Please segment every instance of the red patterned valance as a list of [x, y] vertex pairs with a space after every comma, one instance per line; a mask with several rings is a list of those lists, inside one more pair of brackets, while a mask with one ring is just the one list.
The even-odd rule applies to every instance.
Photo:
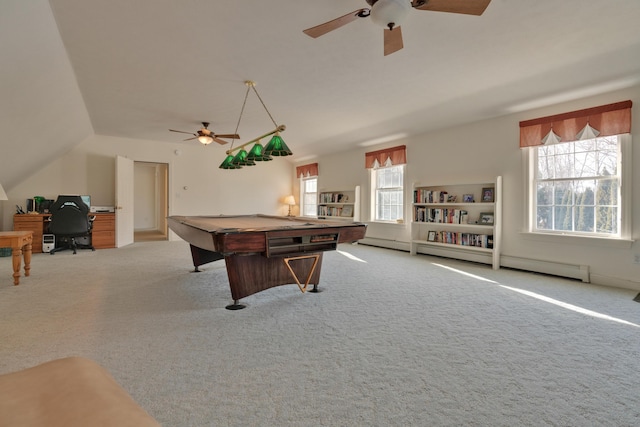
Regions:
[[300, 178], [308, 177], [313, 176], [318, 176], [318, 163], [311, 163], [313, 164], [309, 164], [296, 167], [296, 176]]
[[551, 130], [564, 142], [574, 141], [579, 139], [577, 135], [588, 125], [599, 132], [599, 136], [606, 136], [629, 133], [631, 132], [631, 111], [632, 103], [630, 100], [612, 104], [546, 117], [520, 122], [520, 148], [543, 145], [542, 140], [548, 135]]
[[365, 169], [373, 168], [377, 160], [378, 165], [384, 166], [389, 158], [392, 165], [406, 164], [406, 146], [404, 145], [394, 147], [365, 153]]

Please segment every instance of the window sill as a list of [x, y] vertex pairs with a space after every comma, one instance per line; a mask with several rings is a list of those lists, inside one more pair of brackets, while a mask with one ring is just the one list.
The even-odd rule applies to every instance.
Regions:
[[526, 231], [528, 232], [520, 232], [521, 236], [526, 239], [549, 243], [553, 243], [579, 245], [605, 247], [623, 249], [630, 249], [634, 241], [633, 239], [593, 237], [561, 234], [541, 233], [536, 233]]
[[404, 222], [390, 221], [362, 221], [369, 225], [374, 224], [378, 225], [393, 226], [399, 226], [406, 227], [407, 223], [403, 221]]

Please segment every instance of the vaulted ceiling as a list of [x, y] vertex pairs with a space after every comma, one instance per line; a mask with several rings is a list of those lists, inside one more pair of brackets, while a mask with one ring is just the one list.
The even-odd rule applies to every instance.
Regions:
[[[587, 1], [581, 0], [492, 0], [482, 16], [412, 10], [401, 26], [405, 49], [383, 56], [383, 30], [365, 17], [314, 40], [301, 31], [369, 5], [364, 0], [268, 1], [173, 0], [4, 0], [0, 5], [0, 88], [2, 95], [0, 126], [0, 181], [7, 189], [16, 184], [22, 175], [94, 134], [158, 141], [158, 144], [181, 141], [185, 136], [167, 129], [195, 131], [207, 120], [215, 133], [234, 133], [237, 127], [243, 143], [276, 127], [256, 96], [250, 92], [239, 127], [238, 120], [247, 89], [244, 82], [251, 79], [275, 122], [288, 126], [282, 136], [294, 152], [293, 161], [353, 147], [365, 141], [397, 135], [411, 135], [639, 84], [640, 78], [640, 3], [636, 0]], [[211, 148], [222, 151], [226, 148], [213, 144]]]

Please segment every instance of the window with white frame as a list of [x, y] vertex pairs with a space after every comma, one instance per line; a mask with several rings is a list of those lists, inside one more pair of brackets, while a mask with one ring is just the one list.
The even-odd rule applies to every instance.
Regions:
[[528, 158], [529, 186], [528, 231], [532, 233], [560, 236], [564, 238], [581, 237], [626, 241], [631, 240], [631, 100], [604, 105], [520, 122], [520, 146]]
[[542, 232], [620, 238], [622, 233], [623, 205], [626, 201], [622, 193], [624, 154], [622, 136], [615, 135], [606, 137], [560, 143], [533, 148], [533, 169], [531, 223], [532, 232]]
[[315, 177], [301, 178], [300, 188], [301, 192], [300, 198], [301, 202], [301, 215], [313, 217], [317, 216], [317, 177], [313, 176]]
[[374, 221], [393, 222], [404, 217], [404, 176], [405, 164], [395, 166], [391, 165], [374, 168], [371, 169], [372, 197], [372, 209]]

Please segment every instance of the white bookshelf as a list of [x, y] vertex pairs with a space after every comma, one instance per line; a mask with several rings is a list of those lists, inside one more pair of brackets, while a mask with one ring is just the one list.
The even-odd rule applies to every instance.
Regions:
[[319, 219], [337, 219], [351, 221], [360, 221], [360, 187], [357, 186], [352, 189], [346, 190], [321, 190], [318, 194], [318, 213], [317, 215]]
[[[423, 253], [490, 264], [494, 270], [500, 268], [500, 258], [502, 210], [502, 179], [499, 175], [495, 179], [482, 182], [423, 185], [414, 184], [411, 230], [411, 254]], [[483, 200], [483, 192], [487, 189], [492, 189], [491, 201]]]

